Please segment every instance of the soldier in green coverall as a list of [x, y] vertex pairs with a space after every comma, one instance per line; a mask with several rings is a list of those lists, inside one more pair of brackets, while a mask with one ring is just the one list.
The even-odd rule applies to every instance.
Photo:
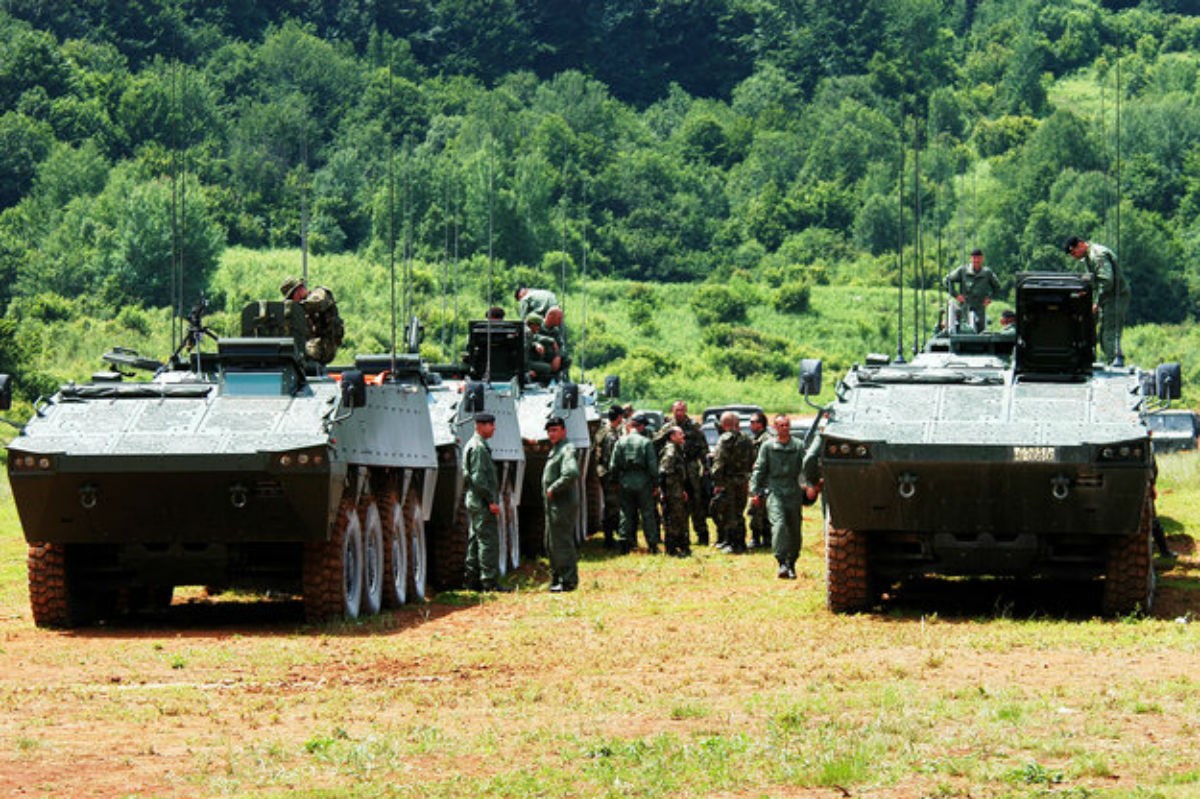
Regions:
[[812, 486], [802, 488], [800, 482], [805, 452], [802, 442], [792, 437], [789, 417], [781, 414], [774, 418], [775, 439], [767, 441], [761, 446], [750, 480], [751, 503], [758, 505], [765, 503], [772, 531], [773, 550], [778, 564], [778, 578], [783, 579], [796, 579], [795, 564], [802, 545], [801, 522], [802, 504], [815, 500], [819, 488]]
[[959, 318], [957, 332], [983, 332], [986, 326], [986, 306], [991, 302], [993, 294], [1000, 290], [1000, 284], [996, 276], [990, 269], [983, 265], [984, 257], [981, 249], [976, 249], [971, 252], [970, 263], [958, 267], [944, 278], [943, 285], [948, 292], [955, 297], [961, 309], [974, 315], [974, 329], [970, 326], [968, 318]]
[[1131, 293], [1129, 284], [1120, 271], [1115, 254], [1107, 247], [1072, 236], [1065, 242], [1064, 251], [1077, 260], [1083, 260], [1096, 285], [1094, 312], [1098, 318], [1100, 346], [1106, 363], [1122, 365], [1123, 355], [1120, 346], [1120, 338], [1129, 304]]
[[658, 464], [653, 444], [644, 434], [648, 419], [643, 413], [634, 414], [630, 431], [615, 444], [610, 461], [609, 470], [611, 478], [619, 482], [621, 490], [620, 538], [618, 542], [621, 552], [628, 553], [636, 545], [639, 514], [650, 554], [658, 553], [659, 531], [654, 499], [658, 492]]
[[499, 583], [499, 542], [498, 517], [500, 510], [499, 484], [494, 461], [487, 442], [495, 433], [495, 417], [485, 412], [475, 415], [475, 433], [463, 452], [464, 499], [470, 522], [465, 568], [465, 586], [472, 590], [507, 592], [514, 590]]
[[545, 547], [549, 555], [551, 575], [550, 591], [555, 593], [574, 591], [578, 585], [577, 555], [575, 531], [580, 501], [578, 482], [581, 474], [576, 457], [576, 450], [566, 438], [565, 421], [560, 417], [552, 417], [546, 422], [545, 429], [552, 447], [544, 467], [542, 478], [542, 489], [545, 495], [546, 520], [545, 525]]

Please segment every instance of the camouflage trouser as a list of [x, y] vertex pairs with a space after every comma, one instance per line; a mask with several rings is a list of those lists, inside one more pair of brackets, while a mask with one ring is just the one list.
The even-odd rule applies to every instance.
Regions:
[[1130, 300], [1130, 295], [1127, 291], [1115, 297], [1108, 297], [1103, 301], [1097, 303], [1099, 332], [1098, 340], [1103, 356], [1104, 362], [1111, 363], [1118, 353], [1119, 335], [1123, 329], [1124, 321]]
[[761, 504], [750, 506], [750, 526], [753, 544], [758, 547], [766, 547], [771, 539], [770, 525], [767, 513], [766, 502]]
[[688, 532], [688, 509], [682, 495], [668, 495], [663, 498], [663, 505], [664, 540], [666, 550], [668, 554], [678, 551], [690, 551]]
[[326, 338], [314, 337], [306, 339], [305, 350], [306, 356], [310, 359], [322, 364], [329, 364], [334, 358], [339, 345]]
[[620, 521], [620, 510], [621, 506], [619, 482], [608, 478], [601, 478], [601, 484], [603, 496], [603, 508], [602, 525], [605, 541], [610, 542], [614, 539], [619, 529]]
[[747, 502], [748, 487], [745, 479], [734, 479], [727, 485], [720, 487], [720, 495], [718, 499], [715, 495], [712, 504], [714, 522], [718, 533], [718, 540], [727, 543], [735, 549], [745, 549], [745, 509]]
[[702, 492], [702, 479], [693, 463], [688, 464], [688, 471], [687, 488], [688, 498], [687, 505], [693, 528], [699, 543], [707, 543], [708, 537], [707, 517], [708, 513], [707, 504]]
[[465, 566], [465, 579], [468, 587], [477, 582], [494, 584], [499, 579], [499, 542], [498, 517], [490, 511], [488, 507], [477, 508], [468, 503], [467, 507], [470, 524]]

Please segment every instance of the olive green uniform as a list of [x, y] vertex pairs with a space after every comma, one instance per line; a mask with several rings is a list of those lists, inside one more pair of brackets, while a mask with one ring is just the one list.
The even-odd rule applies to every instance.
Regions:
[[465, 568], [465, 578], [467, 587], [494, 585], [499, 577], [499, 537], [497, 516], [491, 512], [489, 505], [500, 501], [498, 480], [494, 461], [487, 441], [476, 433], [472, 438], [464, 451], [463, 464], [464, 496], [470, 522]]
[[1090, 242], [1083, 260], [1096, 285], [1095, 302], [1098, 310], [1099, 342], [1105, 362], [1111, 363], [1119, 353], [1119, 337], [1123, 327], [1131, 296], [1131, 289], [1118, 267], [1115, 255], [1108, 247]]
[[542, 476], [542, 489], [546, 499], [545, 547], [549, 555], [552, 583], [558, 583], [569, 589], [574, 589], [578, 584], [577, 555], [575, 529], [580, 502], [579, 489], [580, 470], [577, 462], [575, 447], [565, 439], [554, 445], [546, 461]]
[[620, 513], [620, 486], [618, 481], [612, 477], [609, 467], [613, 449], [621, 437], [620, 426], [614, 429], [610, 423], [605, 423], [598, 428], [593, 443], [593, 449], [596, 454], [596, 472], [600, 482], [603, 496], [603, 511], [602, 524], [606, 548], [610, 547], [615, 540], [619, 525]]
[[344, 324], [340, 317], [332, 290], [325, 287], [316, 287], [309, 291], [304, 300], [299, 301], [305, 313], [308, 329], [305, 347], [306, 356], [310, 359], [322, 364], [328, 364], [333, 360], [344, 336]]
[[772, 532], [772, 547], [777, 561], [782, 565], [793, 566], [802, 546], [801, 522], [803, 489], [799, 485], [805, 451], [800, 441], [793, 435], [786, 444], [774, 438], [761, 446], [751, 475], [750, 490], [754, 496], [765, 496], [768, 517]]
[[721, 432], [713, 457], [712, 477], [714, 488], [714, 495], [711, 505], [719, 539], [728, 545], [732, 551], [745, 551], [745, 509], [747, 502], [747, 482], [755, 461], [755, 448], [753, 440], [737, 429]]
[[[986, 266], [982, 266], [977, 273], [969, 262], [957, 268], [945, 277], [943, 284], [947, 291], [954, 295], [962, 295], [965, 299], [965, 310], [975, 312], [975, 332], [982, 332], [985, 327], [986, 317], [985, 312], [986, 304], [1000, 289], [999, 281], [993, 272]], [[964, 318], [959, 320], [960, 330], [968, 321]]]
[[635, 547], [639, 513], [647, 544], [653, 552], [659, 544], [659, 532], [653, 492], [658, 480], [658, 464], [652, 442], [636, 430], [631, 430], [628, 435], [621, 438], [614, 447], [609, 466], [610, 476], [620, 484], [620, 543], [623, 549]]
[[688, 522], [686, 470], [685, 460], [681, 448], [669, 440], [663, 448], [659, 463], [659, 481], [663, 514], [664, 536], [666, 554], [690, 553], [688, 534]]
[[558, 305], [557, 297], [552, 291], [541, 289], [529, 289], [525, 295], [519, 300], [518, 311], [519, 318], [523, 319], [530, 313], [535, 313], [544, 317], [551, 308]]
[[[750, 524], [752, 540], [752, 545], [757, 548], [767, 546], [770, 540], [770, 527], [767, 515], [766, 503], [756, 505], [750, 504]], [[754, 440], [754, 463], [756, 460], [763, 444], [772, 439], [769, 428], [762, 431]]]

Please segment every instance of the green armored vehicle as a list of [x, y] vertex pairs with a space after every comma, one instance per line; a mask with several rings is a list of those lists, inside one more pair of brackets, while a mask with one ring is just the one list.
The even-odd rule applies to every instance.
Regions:
[[[1145, 415], [1158, 400], [1143, 393], [1147, 382], [1138, 370], [1095, 365], [1091, 279], [1086, 275], [1031, 272], [1018, 277], [1016, 333], [950, 334], [935, 338], [910, 364], [891, 364], [883, 357], [853, 367], [837, 386], [817, 441], [826, 512], [827, 601], [832, 611], [847, 612], [869, 609], [892, 583], [921, 575], [993, 575], [1073, 581], [1103, 579], [1102, 610], [1113, 615], [1151, 607], [1154, 589], [1151, 549], [1153, 455]], [[1179, 369], [1175, 364], [1158, 369], [1162, 399], [1178, 397]], [[819, 362], [808, 362], [801, 380], [819, 386]]]
[[[29, 549], [28, 567], [32, 612], [38, 626], [71, 626], [110, 616], [126, 607], [164, 607], [178, 585], [262, 588], [302, 594], [307, 618], [315, 620], [371, 614], [425, 593], [424, 523], [431, 515], [438, 467], [425, 385], [417, 361], [389, 356], [360, 356], [353, 367], [325, 370], [304, 358], [304, 311], [289, 301], [247, 305], [242, 314], [242, 337], [217, 339], [215, 352], [195, 352], [161, 367], [150, 382], [126, 382], [119, 373], [95, 377], [91, 383], [66, 386], [42, 404], [9, 447], [8, 469], [13, 494]], [[119, 366], [155, 366], [124, 351], [106, 357]]]

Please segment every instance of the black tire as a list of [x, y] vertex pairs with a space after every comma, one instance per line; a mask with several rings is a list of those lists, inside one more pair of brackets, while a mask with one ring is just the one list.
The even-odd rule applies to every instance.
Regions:
[[399, 608], [407, 602], [409, 574], [408, 551], [404, 530], [403, 504], [397, 490], [390, 490], [384, 497], [380, 507], [380, 512], [383, 534], [384, 575], [383, 592], [383, 605], [388, 608]]
[[422, 509], [421, 492], [414, 486], [409, 489], [403, 508], [405, 537], [408, 548], [409, 578], [408, 584], [410, 601], [419, 602], [424, 600], [427, 595], [428, 589], [429, 561], [424, 518]]
[[83, 623], [83, 615], [70, 587], [66, 555], [66, 545], [49, 543], [31, 543], [28, 548], [27, 562], [30, 602], [33, 619], [36, 626], [46, 628], [70, 628]]
[[363, 584], [361, 610], [363, 616], [377, 615], [382, 608], [386, 575], [384, 561], [384, 544], [383, 527], [379, 509], [373, 496], [366, 496], [361, 501], [358, 509], [363, 542]]
[[873, 602], [866, 535], [856, 531], [839, 529], [827, 526], [825, 540], [827, 596], [827, 607], [835, 613], [852, 613], [868, 610]]
[[1156, 580], [1153, 565], [1153, 539], [1152, 532], [1154, 517], [1153, 500], [1146, 498], [1138, 529], [1132, 534], [1116, 538], [1109, 544], [1102, 599], [1102, 611], [1105, 615], [1118, 616], [1139, 612], [1148, 613], [1152, 608]]
[[305, 615], [310, 622], [318, 622], [341, 618], [357, 619], [361, 606], [363, 583], [363, 552], [360, 520], [355, 503], [344, 499], [338, 509], [329, 540], [305, 544], [302, 580]]
[[462, 587], [464, 578], [466, 554], [470, 527], [466, 508], [461, 499], [457, 506], [451, 526], [438, 532], [431, 542], [432, 579], [437, 590], [450, 590]]

